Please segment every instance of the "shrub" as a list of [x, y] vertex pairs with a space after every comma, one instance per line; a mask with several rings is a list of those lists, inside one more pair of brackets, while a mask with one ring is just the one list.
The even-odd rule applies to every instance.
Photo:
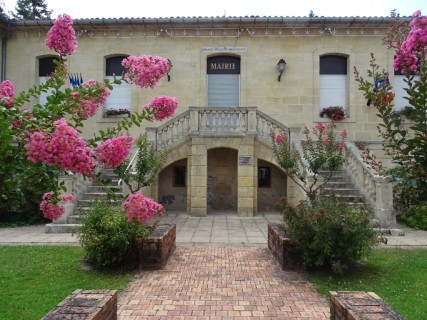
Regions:
[[414, 205], [409, 207], [401, 216], [400, 214], [400, 220], [410, 227], [425, 230], [427, 230], [427, 205]]
[[149, 235], [151, 228], [142, 224], [137, 221], [128, 221], [119, 206], [113, 206], [107, 202], [96, 202], [91, 207], [88, 213], [82, 214], [83, 221], [83, 225], [78, 233], [79, 240], [84, 247], [86, 255], [86, 259], [92, 266], [103, 268], [119, 268], [125, 266], [134, 267], [136, 262], [136, 243], [138, 239], [144, 239]]
[[303, 201], [296, 207], [287, 207], [284, 212], [284, 219], [288, 227], [288, 231], [298, 247], [302, 250], [304, 265], [308, 268], [330, 268], [333, 272], [342, 273], [344, 269], [352, 266], [362, 257], [369, 253], [373, 245], [376, 241], [376, 233], [372, 225], [370, 224], [367, 211], [361, 208], [340, 201], [334, 196], [328, 197], [319, 197], [313, 202]]

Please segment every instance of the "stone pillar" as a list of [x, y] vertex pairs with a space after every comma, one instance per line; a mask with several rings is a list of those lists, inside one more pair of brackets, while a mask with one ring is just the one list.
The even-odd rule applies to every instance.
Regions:
[[375, 186], [375, 193], [376, 197], [374, 217], [379, 223], [381, 227], [386, 228], [391, 227], [396, 225], [396, 217], [393, 208], [393, 192], [391, 183], [382, 178], [374, 178]]
[[202, 138], [198, 137], [193, 137], [188, 156], [188, 167], [189, 171], [188, 176], [187, 199], [187, 213], [191, 216], [207, 216], [207, 150]]
[[257, 160], [255, 157], [255, 152], [254, 137], [244, 137], [238, 149], [238, 190], [237, 194], [238, 198], [237, 207], [238, 216], [251, 217], [257, 214], [257, 176], [258, 172], [257, 167]]

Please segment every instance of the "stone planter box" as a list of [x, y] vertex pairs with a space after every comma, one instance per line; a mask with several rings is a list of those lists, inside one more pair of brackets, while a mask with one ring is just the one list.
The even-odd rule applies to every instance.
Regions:
[[165, 266], [170, 256], [176, 250], [176, 225], [171, 223], [169, 224], [158, 224], [148, 238], [138, 243], [138, 265], [139, 269], [163, 269]]
[[302, 253], [296, 246], [294, 242], [286, 233], [285, 224], [268, 224], [268, 247], [270, 251], [273, 255], [279, 262], [283, 270], [292, 270], [301, 269], [303, 265]]

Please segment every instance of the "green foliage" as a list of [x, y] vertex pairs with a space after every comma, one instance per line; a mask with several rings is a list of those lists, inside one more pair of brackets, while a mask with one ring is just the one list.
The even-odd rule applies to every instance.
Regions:
[[85, 250], [88, 262], [99, 268], [118, 268], [126, 265], [130, 267], [134, 267], [137, 252], [136, 247], [137, 240], [146, 238], [150, 232], [150, 228], [134, 220], [129, 222], [125, 215], [118, 206], [114, 206], [107, 202], [96, 202], [91, 207], [88, 213], [82, 214], [83, 220], [83, 225], [78, 233], [79, 239]]
[[129, 188], [131, 193], [135, 193], [143, 187], [151, 185], [155, 177], [162, 167], [169, 150], [167, 150], [156, 152], [147, 137], [147, 133], [139, 136], [136, 142], [137, 152], [134, 166], [129, 167], [131, 160], [130, 158], [126, 159], [121, 165], [114, 170]]
[[52, 11], [47, 9], [47, 5], [44, 0], [17, 0], [15, 11], [17, 12], [11, 12], [12, 17], [17, 19], [30, 20], [46, 20], [50, 18]]
[[[283, 132], [279, 134], [283, 141], [277, 141], [278, 136], [272, 135], [273, 150], [278, 163], [285, 173], [289, 177], [306, 193], [309, 199], [315, 199], [325, 183], [331, 179], [333, 171], [340, 167], [345, 161], [343, 153], [344, 143], [347, 134], [345, 130], [340, 132], [341, 140], [337, 137], [337, 133], [334, 130], [336, 126], [334, 122], [326, 124], [319, 122], [313, 130], [314, 138], [310, 137], [310, 130], [306, 127], [303, 132], [305, 136], [306, 140], [302, 142], [302, 146], [301, 150], [291, 149], [291, 147], [288, 134]], [[321, 184], [318, 178], [321, 170], [326, 170], [327, 174]], [[308, 173], [311, 173], [311, 179], [309, 179]]]
[[403, 222], [408, 226], [414, 228], [423, 230], [427, 230], [427, 205], [423, 205], [419, 206], [413, 205], [408, 208], [404, 213], [399, 216], [399, 219]]
[[360, 76], [359, 72], [355, 68], [356, 81], [359, 82], [359, 90], [363, 91], [366, 98], [372, 100], [377, 109], [377, 115], [381, 120], [378, 126], [378, 130], [383, 142], [384, 150], [392, 159], [394, 166], [385, 171], [398, 185], [403, 185], [405, 189], [418, 195], [417, 203], [422, 203], [427, 193], [427, 141], [426, 137], [427, 131], [427, 69], [425, 56], [420, 56], [419, 69], [416, 75], [408, 73], [405, 81], [407, 85], [406, 91], [408, 103], [407, 108], [410, 108], [410, 123], [406, 125], [405, 120], [402, 116], [401, 112], [395, 111], [393, 107], [393, 101], [392, 85], [385, 83], [378, 87], [376, 92], [371, 91], [374, 86], [375, 79], [384, 79], [389, 76], [384, 71], [379, 73], [379, 66], [377, 65], [373, 54], [371, 54], [371, 68], [368, 72], [369, 81]]
[[123, 290], [134, 274], [128, 271], [112, 272], [102, 272], [82, 268], [83, 248], [75, 246], [0, 246], [0, 281], [2, 290], [0, 290], [0, 320], [28, 320], [41, 319], [59, 303], [75, 290], [80, 289], [95, 290], [100, 289]]
[[287, 207], [284, 212], [284, 220], [288, 227], [288, 231], [292, 238], [303, 253], [304, 265], [309, 268], [331, 268], [334, 272], [339, 273], [355, 264], [361, 258], [369, 253], [373, 245], [376, 241], [376, 234], [372, 225], [370, 224], [367, 211], [359, 207], [342, 202], [337, 198], [333, 196], [323, 197], [319, 197], [313, 202], [302, 201], [297, 207]]
[[417, 320], [424, 319], [427, 312], [427, 303], [425, 303], [427, 295], [427, 284], [425, 272], [427, 269], [427, 249], [414, 249], [406, 250], [391, 248], [375, 250], [369, 255], [360, 267], [342, 275], [332, 274], [324, 272], [311, 272], [310, 279], [314, 284], [318, 292], [326, 296], [331, 291], [357, 291], [374, 292], [380, 296], [385, 302], [391, 306], [407, 320]]

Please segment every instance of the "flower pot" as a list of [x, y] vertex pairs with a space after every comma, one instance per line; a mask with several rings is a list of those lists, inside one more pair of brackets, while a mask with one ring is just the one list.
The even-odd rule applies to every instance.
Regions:
[[303, 265], [302, 253], [297, 247], [295, 243], [290, 236], [286, 233], [286, 229], [284, 224], [268, 224], [268, 247], [270, 251], [280, 264], [283, 270], [292, 270], [301, 269]]
[[170, 256], [176, 250], [176, 225], [171, 223], [167, 224], [158, 224], [152, 232], [146, 239], [140, 240], [137, 243], [137, 248], [138, 252], [137, 257], [137, 261], [139, 269], [150, 269], [155, 270], [164, 268]]

